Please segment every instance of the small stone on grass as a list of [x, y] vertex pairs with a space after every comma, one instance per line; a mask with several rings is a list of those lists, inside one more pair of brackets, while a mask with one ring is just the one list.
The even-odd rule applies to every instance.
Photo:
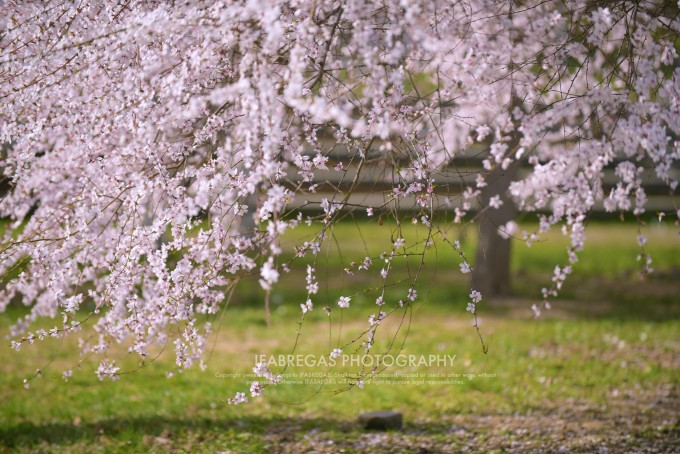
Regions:
[[394, 411], [374, 411], [371, 412], [360, 414], [358, 420], [363, 428], [369, 430], [399, 430], [402, 426], [402, 414]]

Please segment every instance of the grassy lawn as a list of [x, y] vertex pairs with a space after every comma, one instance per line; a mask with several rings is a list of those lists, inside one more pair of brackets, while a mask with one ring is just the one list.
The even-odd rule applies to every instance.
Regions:
[[[97, 380], [93, 358], [79, 358], [76, 338], [25, 346], [20, 353], [10, 350], [8, 340], [0, 348], [0, 451], [113, 452], [381, 452], [546, 451], [564, 448], [569, 452], [591, 452], [606, 447], [617, 451], [672, 451], [680, 449], [677, 409], [680, 405], [680, 240], [674, 227], [647, 227], [656, 273], [643, 280], [637, 274], [636, 226], [628, 224], [591, 224], [588, 245], [553, 310], [534, 321], [529, 307], [549, 280], [555, 264], [564, 262], [566, 240], [556, 233], [530, 248], [518, 244], [513, 251], [514, 296], [480, 304], [481, 330], [490, 352], [485, 355], [465, 307], [468, 288], [458, 269], [457, 253], [439, 244], [422, 277], [417, 304], [388, 318], [373, 348], [383, 352], [391, 342], [405, 355], [456, 355], [449, 365], [391, 367], [362, 388], [343, 390], [358, 367], [289, 366], [281, 384], [265, 389], [265, 395], [237, 408], [225, 403], [237, 391], [247, 391], [255, 355], [290, 355], [295, 339], [304, 273], [293, 270], [272, 297], [272, 325], [265, 325], [261, 293], [253, 282], [242, 282], [232, 306], [216, 321], [205, 372], [195, 368], [167, 379], [166, 372], [175, 368], [172, 350], [149, 365], [114, 382]], [[367, 328], [367, 317], [376, 309], [366, 276], [337, 273], [338, 266], [378, 253], [390, 244], [378, 226], [339, 224], [334, 233], [344, 255], [340, 258], [332, 242], [317, 266], [325, 278], [314, 310], [305, 321], [296, 354], [323, 356]], [[404, 429], [394, 432], [366, 432], [355, 421], [361, 412], [391, 408], [404, 413]], [[351, 310], [328, 319], [321, 307], [348, 293], [354, 294]], [[467, 255], [473, 259], [475, 232], [451, 232], [452, 239], [461, 238]], [[4, 336], [23, 309], [15, 308], [0, 316], [0, 335]], [[136, 360], [121, 347], [117, 359], [123, 371], [136, 368]], [[288, 237], [284, 250], [312, 233], [299, 231]], [[295, 383], [320, 377], [335, 383], [322, 386]], [[402, 232], [407, 241], [423, 233], [411, 225]], [[38, 368], [43, 372], [24, 389], [21, 382]], [[390, 290], [391, 299], [402, 297], [407, 284]], [[73, 377], [65, 384], [60, 373], [73, 368]], [[413, 264], [401, 263], [401, 274]]]

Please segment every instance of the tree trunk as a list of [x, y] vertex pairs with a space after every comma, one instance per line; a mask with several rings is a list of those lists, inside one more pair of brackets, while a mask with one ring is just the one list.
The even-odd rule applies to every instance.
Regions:
[[[509, 294], [511, 289], [510, 264], [511, 240], [502, 238], [498, 232], [498, 227], [503, 226], [515, 218], [517, 211], [514, 204], [507, 195], [508, 187], [517, 175], [518, 166], [515, 164], [506, 170], [498, 169], [487, 176], [488, 185], [482, 191], [481, 200], [482, 204], [478, 222], [479, 234], [476, 256], [476, 264], [472, 273], [472, 287], [482, 293], [485, 297], [489, 297]], [[489, 207], [489, 199], [495, 194], [502, 194], [503, 205], [497, 209]]]

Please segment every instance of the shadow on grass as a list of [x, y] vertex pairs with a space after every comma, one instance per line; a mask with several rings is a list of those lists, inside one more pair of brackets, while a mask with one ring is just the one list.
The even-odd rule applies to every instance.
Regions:
[[[131, 444], [152, 444], [160, 439], [168, 442], [186, 440], [206, 441], [212, 439], [219, 439], [223, 442], [236, 441], [254, 437], [260, 438], [264, 435], [273, 436], [280, 441], [293, 441], [303, 437], [306, 433], [326, 432], [341, 435], [364, 430], [354, 421], [328, 418], [242, 416], [224, 419], [198, 418], [173, 418], [161, 416], [146, 416], [142, 417], [104, 419], [96, 422], [82, 422], [77, 425], [65, 422], [51, 422], [40, 424], [25, 422], [12, 426], [0, 428], [0, 448], [33, 448], [51, 446], [66, 446], [82, 443], [90, 445], [95, 444], [104, 437]], [[404, 427], [408, 432], [422, 434], [442, 434], [451, 430], [451, 424], [408, 422]]]

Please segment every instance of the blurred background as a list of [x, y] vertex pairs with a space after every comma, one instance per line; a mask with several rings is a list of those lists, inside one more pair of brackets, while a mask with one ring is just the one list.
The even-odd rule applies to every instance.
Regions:
[[[299, 326], [308, 257], [295, 261], [270, 296], [271, 312], [269, 326], [264, 308], [265, 296], [254, 277], [239, 282], [228, 308], [215, 316], [204, 371], [197, 367], [168, 378], [175, 367], [171, 346], [142, 368], [122, 344], [116, 361], [124, 373], [117, 382], [97, 380], [95, 358], [79, 357], [78, 337], [44, 340], [42, 345], [25, 345], [18, 353], [5, 344], [0, 350], [0, 439], [5, 449], [60, 451], [137, 451], [325, 452], [451, 452], [465, 450], [551, 449], [588, 450], [600, 447], [655, 448], [668, 451], [678, 446], [677, 410], [680, 355], [680, 241], [677, 225], [651, 217], [643, 223], [596, 218], [588, 223], [586, 247], [559, 295], [537, 320], [530, 306], [541, 301], [541, 287], [550, 287], [555, 265], [566, 263], [568, 238], [555, 230], [530, 246], [513, 239], [509, 264], [510, 288], [500, 296], [486, 297], [477, 305], [481, 334], [489, 352], [485, 355], [469, 311], [470, 275], [461, 274], [459, 253], [442, 240], [428, 247], [426, 263], [418, 279], [418, 297], [413, 304], [392, 314], [377, 331], [374, 350], [391, 348], [406, 355], [456, 355], [453, 364], [390, 368], [360, 389], [354, 385], [358, 367], [287, 367], [283, 382], [239, 407], [225, 403], [237, 391], [248, 391], [257, 355], [325, 355], [366, 331], [370, 314], [376, 314], [380, 260], [369, 271], [340, 271], [390, 248], [396, 226], [386, 219], [359, 217], [336, 224], [317, 261], [320, 290], [313, 309]], [[401, 411], [405, 422], [403, 430], [386, 434], [361, 430], [355, 419], [361, 412], [385, 409]], [[404, 298], [410, 283], [399, 281], [413, 275], [422, 257], [394, 260], [393, 284], [385, 290], [388, 304]], [[476, 226], [452, 228], [445, 232], [450, 241], [458, 240], [474, 267], [477, 242]], [[315, 236], [318, 225], [292, 230], [282, 243], [283, 259], [294, 257], [294, 247]], [[649, 238], [644, 250], [653, 258], [654, 273], [642, 277], [636, 238], [642, 232]], [[427, 230], [421, 225], [403, 224], [399, 229], [408, 246], [424, 239]], [[6, 337], [10, 325], [27, 310], [14, 304], [0, 318], [0, 334]], [[336, 303], [341, 295], [352, 295], [350, 309], [338, 310]], [[532, 232], [539, 226], [519, 219], [520, 228]], [[457, 375], [451, 383], [439, 384], [433, 377]], [[329, 384], [304, 383], [305, 379], [324, 377]], [[24, 388], [21, 381], [37, 371], [41, 373]], [[74, 372], [66, 384], [62, 375], [68, 369]], [[40, 326], [48, 329], [55, 323], [45, 319]], [[342, 348], [349, 355], [361, 346]], [[81, 338], [93, 334], [87, 324]], [[323, 306], [333, 307], [329, 318]]]

